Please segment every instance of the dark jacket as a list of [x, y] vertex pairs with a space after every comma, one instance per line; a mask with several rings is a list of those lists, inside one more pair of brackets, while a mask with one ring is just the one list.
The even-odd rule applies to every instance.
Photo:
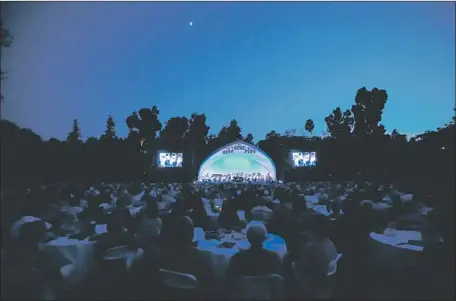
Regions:
[[256, 276], [268, 274], [277, 274], [281, 275], [283, 274], [281, 261], [277, 253], [261, 248], [255, 249], [243, 250], [233, 256], [230, 261], [227, 273], [227, 280], [230, 284], [234, 284], [239, 277], [246, 276]]

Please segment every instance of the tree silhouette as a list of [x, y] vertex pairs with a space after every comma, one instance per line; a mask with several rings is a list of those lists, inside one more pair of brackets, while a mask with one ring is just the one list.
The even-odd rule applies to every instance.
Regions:
[[253, 142], [254, 137], [253, 136], [251, 133], [248, 133], [246, 137], [244, 139], [245, 142], [250, 143], [252, 144]]
[[205, 140], [209, 132], [210, 128], [206, 123], [206, 115], [204, 114], [193, 113], [188, 121], [188, 129], [186, 135], [186, 137], [190, 140], [191, 140], [195, 141], [196, 145], [200, 145], [205, 143]]
[[311, 136], [314, 129], [314, 123], [312, 119], [308, 119], [305, 124], [305, 130], [311, 134]]
[[153, 106], [152, 109], [144, 108], [140, 109], [138, 112], [134, 112], [126, 118], [127, 127], [129, 128], [130, 138], [134, 138], [139, 145], [139, 140], [143, 140], [142, 148], [152, 152], [152, 153], [156, 150], [156, 146], [154, 144], [158, 132], [162, 129], [162, 125], [159, 119], [159, 110], [157, 106]]
[[111, 115], [109, 115], [107, 120], [106, 123], [106, 129], [104, 133], [101, 138], [103, 139], [112, 140], [117, 138], [116, 135], [115, 123]]
[[68, 135], [66, 140], [68, 144], [75, 145], [81, 143], [81, 132], [78, 121], [79, 120], [75, 119], [73, 121], [73, 126], [72, 130]]
[[188, 129], [186, 135], [185, 134], [186, 139], [185, 140], [187, 147], [186, 149], [189, 149], [191, 156], [192, 167], [196, 167], [196, 163], [200, 161], [202, 156], [204, 153], [204, 149], [207, 141], [210, 128], [206, 123], [206, 115], [204, 114], [193, 113], [188, 121]]
[[175, 140], [184, 139], [187, 132], [188, 131], [189, 123], [186, 117], [174, 117], [169, 119], [165, 126], [162, 130], [160, 134], [160, 137], [166, 139]]
[[[100, 138], [89, 137], [85, 142], [81, 141], [81, 131], [77, 120], [73, 120], [73, 127], [65, 142], [52, 138], [46, 142], [32, 130], [22, 128], [11, 122], [3, 120], [1, 124], [2, 158], [2, 181], [46, 180], [53, 181], [128, 181], [137, 180], [144, 175], [144, 168], [149, 168], [151, 159], [155, 162], [156, 149], [163, 146], [168, 147], [170, 151], [183, 152], [185, 157], [191, 155], [193, 163], [173, 172], [172, 181], [189, 181], [202, 159], [224, 144], [242, 139], [248, 142], [253, 143], [253, 136], [249, 133], [243, 138], [242, 131], [236, 120], [232, 120], [228, 126], [223, 127], [218, 136], [210, 135], [205, 114], [192, 114], [190, 118], [180, 117], [171, 117], [162, 130], [158, 108], [151, 109], [142, 109], [125, 118], [129, 131], [127, 138], [116, 137], [114, 121], [110, 115], [106, 122], [106, 129]], [[271, 130], [263, 140], [258, 141], [257, 145], [273, 159], [280, 174], [287, 174], [287, 180], [294, 179], [301, 182], [304, 174], [301, 169], [290, 169], [289, 151], [294, 149], [316, 151], [320, 160], [316, 168], [311, 171], [313, 177], [317, 178], [330, 172], [335, 176], [347, 179], [354, 176], [360, 171], [368, 177], [377, 177], [383, 173], [389, 173], [392, 178], [428, 179], [434, 182], [448, 183], [448, 187], [452, 185], [454, 178], [453, 164], [455, 156], [454, 138], [456, 134], [455, 116], [444, 125], [434, 130], [430, 130], [409, 140], [395, 129], [388, 135], [384, 135], [384, 128], [380, 123], [387, 96], [384, 90], [373, 89], [371, 92], [363, 88], [358, 90], [352, 110], [342, 111], [340, 107], [336, 108], [325, 120], [330, 137], [314, 137], [310, 139], [296, 135], [293, 130], [288, 130], [285, 136]], [[166, 181], [165, 171], [147, 170], [161, 181]], [[140, 146], [140, 141], [145, 141], [149, 154], [145, 155]], [[311, 128], [308, 120], [304, 128], [307, 132]], [[440, 184], [439, 189], [446, 189]], [[160, 136], [156, 135], [161, 129]]]
[[266, 134], [266, 140], [279, 140], [277, 139], [281, 137], [281, 135], [280, 134], [273, 130], [271, 131], [270, 132]]
[[[4, 22], [0, 21], [0, 57], [1, 55], [3, 46], [4, 47], [8, 47], [11, 45], [12, 41], [12, 36], [9, 31], [5, 28], [4, 29], [3, 23]], [[4, 80], [5, 78], [5, 72], [2, 70], [0, 70], [0, 81]], [[0, 93], [0, 99], [3, 100], [3, 97]]]
[[353, 128], [354, 120], [350, 111], [346, 110], [343, 114], [339, 106], [329, 115], [325, 119], [325, 121], [327, 126], [327, 130], [331, 137], [338, 139], [345, 139], [351, 135]]
[[228, 127], [224, 126], [219, 133], [218, 136], [219, 141], [221, 145], [222, 145], [240, 140], [242, 140], [242, 131], [240, 127], [239, 126], [237, 121], [233, 119]]
[[355, 98], [355, 103], [352, 107], [351, 111], [354, 117], [354, 133], [356, 137], [368, 137], [373, 136], [377, 137], [385, 135], [385, 129], [381, 122], [383, 112], [388, 96], [385, 90], [380, 90], [375, 88], [370, 91], [364, 87], [359, 89]]
[[399, 133], [396, 129], [394, 129], [391, 134], [391, 139], [395, 141], [398, 141], [404, 143], [408, 140], [407, 139], [406, 135], [403, 135]]
[[285, 129], [284, 136], [291, 137], [295, 136], [297, 131], [296, 129], [287, 129], [286, 131]]

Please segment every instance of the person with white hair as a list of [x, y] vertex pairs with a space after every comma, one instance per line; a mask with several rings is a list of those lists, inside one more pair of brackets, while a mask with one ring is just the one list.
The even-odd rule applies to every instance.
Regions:
[[227, 280], [231, 285], [235, 284], [238, 278], [244, 276], [255, 276], [269, 274], [277, 274], [282, 275], [282, 264], [278, 254], [263, 248], [263, 243], [267, 237], [267, 230], [263, 223], [253, 221], [247, 225], [247, 238], [250, 244], [250, 248], [246, 250], [242, 250], [236, 254], [231, 258], [227, 272]]

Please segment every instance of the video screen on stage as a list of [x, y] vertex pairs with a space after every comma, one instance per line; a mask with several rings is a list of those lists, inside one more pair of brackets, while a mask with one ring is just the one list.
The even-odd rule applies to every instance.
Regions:
[[175, 153], [163, 152], [159, 152], [157, 161], [158, 167], [163, 168], [181, 168], [183, 163], [183, 153]]
[[297, 168], [302, 167], [311, 167], [316, 166], [317, 162], [317, 157], [316, 152], [292, 152], [291, 154], [291, 158], [293, 166], [293, 167]]

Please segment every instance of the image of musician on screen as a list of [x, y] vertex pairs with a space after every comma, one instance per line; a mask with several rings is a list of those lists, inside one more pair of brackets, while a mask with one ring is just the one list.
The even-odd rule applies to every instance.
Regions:
[[176, 167], [182, 167], [183, 159], [183, 155], [182, 153], [178, 153], [177, 156], [176, 163]]
[[304, 162], [303, 157], [304, 159], [302, 152], [297, 152], [299, 153], [292, 153], [293, 158], [293, 163], [295, 167], [300, 167], [304, 165]]
[[310, 157], [310, 153], [309, 152], [305, 152], [304, 155], [304, 159], [303, 157], [304, 162], [304, 166], [306, 166], [306, 167], [311, 165]]
[[311, 152], [310, 155], [310, 165], [312, 166], [316, 166], [316, 162], [317, 160], [316, 156], [316, 152]]
[[159, 163], [161, 167], [170, 167], [167, 165], [170, 165], [170, 154], [168, 153], [160, 153], [159, 156]]

